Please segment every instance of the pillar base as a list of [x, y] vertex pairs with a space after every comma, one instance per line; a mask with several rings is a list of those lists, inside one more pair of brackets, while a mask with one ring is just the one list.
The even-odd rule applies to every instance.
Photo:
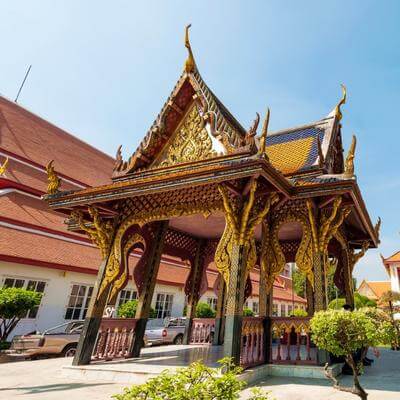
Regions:
[[100, 317], [87, 317], [85, 320], [81, 335], [80, 336], [76, 353], [73, 359], [72, 365], [77, 366], [82, 365], [86, 365], [90, 364], [94, 347], [96, 343], [98, 331], [99, 330], [102, 318]]
[[225, 323], [224, 350], [224, 357], [230, 357], [236, 365], [240, 364], [241, 347], [242, 329], [242, 316], [236, 315], [232, 316], [225, 316]]
[[136, 358], [140, 357], [141, 350], [144, 346], [144, 336], [147, 322], [148, 318], [141, 318], [137, 320], [135, 330], [135, 335], [131, 351], [131, 357]]

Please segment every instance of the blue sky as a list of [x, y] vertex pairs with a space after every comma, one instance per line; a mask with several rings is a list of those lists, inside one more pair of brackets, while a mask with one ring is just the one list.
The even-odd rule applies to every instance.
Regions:
[[0, 93], [14, 99], [28, 65], [33, 64], [31, 73], [19, 100], [20, 104], [113, 156], [119, 144], [123, 144], [125, 154], [132, 152], [151, 124], [180, 74], [186, 53], [183, 43], [183, 30], [186, 23], [192, 23], [191, 40], [198, 66], [206, 82], [245, 127], [250, 126], [256, 111], [263, 112], [268, 105], [271, 109], [270, 129], [274, 130], [302, 124], [322, 118], [333, 108], [340, 96], [340, 83], [346, 83], [348, 90], [348, 102], [343, 108], [343, 135], [346, 149], [354, 132], [358, 138], [356, 169], [359, 183], [372, 218], [382, 217], [381, 247], [377, 250], [370, 250], [356, 267], [355, 274], [358, 279], [387, 279], [378, 254], [389, 255], [400, 248], [398, 203], [400, 196], [399, 154], [400, 134], [397, 121], [400, 103], [400, 1], [196, 1], [39, 1], [7, 1], [1, 1], [1, 24]]

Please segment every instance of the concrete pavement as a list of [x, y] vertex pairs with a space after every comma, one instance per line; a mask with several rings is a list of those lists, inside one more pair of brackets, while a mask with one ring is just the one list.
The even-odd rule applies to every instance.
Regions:
[[[61, 376], [61, 366], [71, 361], [63, 358], [45, 360], [16, 362], [12, 363], [0, 364], [0, 400], [18, 399], [25, 400], [57, 400], [61, 399], [86, 400], [109, 400], [112, 394], [120, 393], [125, 385], [107, 382], [88, 382], [83, 379], [75, 380]], [[356, 396], [334, 390], [328, 381], [313, 379], [287, 378], [269, 377], [255, 385], [271, 391], [277, 400], [357, 400]], [[394, 352], [384, 349], [381, 358], [375, 361], [373, 367], [365, 367], [365, 374], [361, 377], [361, 381], [369, 394], [369, 400], [400, 400], [400, 352]], [[351, 377], [347, 376], [340, 379], [347, 384], [351, 384]], [[244, 390], [242, 399], [248, 398], [248, 390]]]

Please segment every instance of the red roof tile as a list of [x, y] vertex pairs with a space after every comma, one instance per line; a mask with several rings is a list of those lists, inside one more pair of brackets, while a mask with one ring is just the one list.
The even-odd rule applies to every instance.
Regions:
[[[108, 183], [111, 177], [114, 162], [113, 158], [100, 151], [16, 104], [0, 96], [0, 148], [28, 160], [44, 166], [54, 157], [56, 171], [65, 175], [76, 179], [90, 186]], [[51, 147], [51, 154], [48, 152]]]

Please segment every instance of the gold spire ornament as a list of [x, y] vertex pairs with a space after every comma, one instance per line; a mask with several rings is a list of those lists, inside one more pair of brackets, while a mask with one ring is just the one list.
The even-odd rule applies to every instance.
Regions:
[[48, 179], [47, 194], [49, 195], [53, 195], [57, 193], [61, 184], [61, 178], [58, 177], [55, 171], [53, 166], [54, 160], [52, 160], [47, 164], [46, 169]]
[[0, 165], [0, 176], [3, 176], [5, 174], [7, 167], [7, 166], [9, 162], [9, 158], [7, 157], [2, 165]]
[[185, 31], [185, 46], [188, 50], [188, 57], [185, 62], [185, 72], [190, 73], [194, 71], [195, 67], [195, 63], [190, 43], [189, 38], [189, 29], [192, 25], [190, 24], [186, 26]]
[[345, 161], [344, 176], [346, 178], [353, 178], [354, 176], [354, 162], [356, 146], [357, 140], [356, 142], [356, 137], [357, 136], [353, 135], [351, 144]]
[[336, 117], [339, 122], [342, 118], [341, 106], [346, 103], [347, 92], [346, 88], [344, 84], [341, 84], [342, 92], [342, 97], [338, 103], [328, 116], [329, 117]]
[[269, 123], [270, 115], [270, 110], [271, 109], [267, 108], [266, 116], [263, 123], [261, 135], [259, 143], [258, 155], [268, 161], [268, 156], [266, 153], [266, 141]]

